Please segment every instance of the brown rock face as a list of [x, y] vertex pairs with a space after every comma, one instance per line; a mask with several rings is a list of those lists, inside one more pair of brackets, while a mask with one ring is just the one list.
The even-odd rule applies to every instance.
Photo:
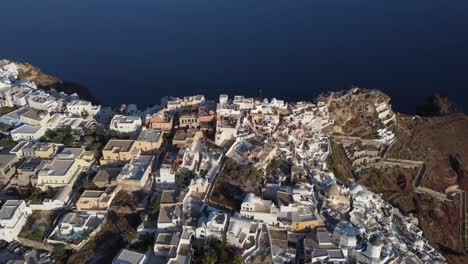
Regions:
[[61, 80], [53, 76], [47, 74], [43, 72], [38, 68], [28, 63], [24, 63], [16, 62], [15, 63], [19, 68], [21, 72], [20, 76], [24, 78], [27, 80], [35, 82], [38, 86], [45, 87], [53, 86], [54, 85], [62, 82]]
[[63, 92], [67, 94], [71, 94], [76, 93], [83, 99], [90, 101], [95, 104], [99, 103], [92, 95], [87, 88], [77, 83], [71, 82], [63, 81], [56, 77], [45, 73], [40, 69], [28, 63], [18, 62], [13, 62], [18, 66], [20, 70], [20, 79], [23, 79], [35, 82], [38, 88], [46, 90], [54, 89], [60, 92]]
[[[396, 128], [397, 140], [390, 150], [388, 157], [394, 158], [426, 161], [427, 166], [427, 173], [420, 185], [442, 193], [449, 187], [458, 185], [461, 190], [468, 191], [468, 116], [459, 113], [440, 116], [417, 118], [399, 115]], [[468, 259], [464, 252], [464, 243], [461, 235], [462, 221], [459, 214], [463, 211], [461, 201], [459, 197], [454, 198], [452, 202], [443, 202], [425, 195], [417, 194], [414, 199], [415, 205], [422, 229], [429, 240], [438, 247], [451, 263], [467, 263]], [[392, 177], [392, 175], [385, 175], [385, 177]]]
[[377, 130], [383, 126], [377, 112], [376, 107], [377, 104], [390, 101], [390, 97], [379, 91], [375, 90], [366, 90], [355, 88], [350, 90], [331, 94], [326, 100], [328, 100], [330, 117], [335, 120], [334, 131], [335, 133], [362, 137], [371, 137]]
[[464, 114], [451, 114], [449, 115], [434, 117], [414, 118], [407, 116], [400, 116], [396, 129], [397, 139], [396, 143], [390, 150], [388, 156], [394, 158], [417, 160], [426, 161], [428, 168], [428, 173], [424, 180], [423, 185], [441, 192], [444, 192], [447, 187], [466, 181], [466, 158], [468, 155], [468, 117]]
[[[458, 186], [460, 190], [468, 191], [468, 116], [461, 113], [453, 113], [454, 107], [445, 99], [441, 97], [434, 97], [437, 113], [426, 117], [414, 117], [401, 114], [397, 114], [397, 121], [389, 128], [396, 133], [396, 141], [390, 149], [387, 157], [391, 158], [424, 161], [427, 167], [427, 174], [420, 185], [444, 194], [448, 187]], [[413, 172], [388, 170], [370, 177], [363, 184], [375, 189], [384, 194], [384, 198], [404, 211], [411, 211], [417, 214], [420, 221], [420, 226], [431, 243], [439, 248], [450, 263], [468, 263], [468, 257], [465, 252], [461, 229], [463, 228], [461, 216], [463, 211], [461, 196], [457, 196], [450, 201], [442, 201], [426, 195], [415, 193], [412, 187]], [[376, 113], [376, 104], [390, 101], [389, 97], [378, 91], [369, 91], [360, 89], [331, 94], [328, 98], [330, 117], [335, 119], [334, 133], [345, 135], [365, 137], [370, 136], [382, 125]]]

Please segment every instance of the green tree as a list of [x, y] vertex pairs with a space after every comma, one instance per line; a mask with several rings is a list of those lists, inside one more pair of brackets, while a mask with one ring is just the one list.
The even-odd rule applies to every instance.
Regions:
[[149, 208], [150, 208], [150, 213], [155, 216], [157, 216], [159, 214], [160, 206], [160, 198], [158, 198], [154, 200], [151, 204]]
[[68, 257], [69, 253], [64, 244], [59, 244], [55, 246], [53, 251], [53, 255], [58, 263], [65, 263]]
[[73, 145], [74, 141], [73, 132], [72, 128], [69, 126], [65, 126], [67, 127], [60, 128], [53, 131], [49, 129], [45, 132], [43, 139], [45, 141], [55, 143], [60, 143], [66, 145], [64, 146], [69, 146]]

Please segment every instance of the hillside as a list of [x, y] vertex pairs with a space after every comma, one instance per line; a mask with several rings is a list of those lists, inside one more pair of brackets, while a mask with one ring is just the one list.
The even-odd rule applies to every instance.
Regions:
[[400, 115], [396, 129], [397, 139], [396, 143], [389, 149], [388, 157], [395, 158], [417, 160], [421, 160], [427, 162], [427, 174], [422, 184], [426, 187], [442, 192], [450, 186], [459, 184], [461, 189], [468, 191], [467, 179], [468, 175], [468, 159], [468, 139], [467, 135], [468, 129], [468, 116], [464, 114], [450, 114], [450, 115], [430, 117], [413, 118], [409, 116]]
[[383, 125], [378, 117], [378, 113], [376, 109], [377, 104], [390, 102], [390, 97], [378, 90], [367, 90], [356, 88], [353, 89], [330, 94], [326, 99], [328, 101], [330, 117], [335, 120], [334, 131], [337, 134], [370, 138], [376, 133], [377, 129], [382, 128]]
[[[452, 190], [458, 185], [461, 190], [468, 192], [468, 116], [460, 113], [428, 117], [414, 117], [401, 114], [397, 114], [396, 122], [391, 128], [398, 138], [387, 154], [387, 158], [404, 159], [420, 161], [425, 161], [427, 168], [426, 174], [421, 183], [421, 186], [443, 193], [450, 186]], [[416, 214], [420, 221], [420, 225], [428, 239], [441, 250], [451, 263], [468, 263], [468, 258], [464, 250], [464, 243], [461, 233], [463, 226], [460, 219], [461, 205], [461, 195], [455, 196], [450, 200], [442, 201], [427, 195], [415, 193], [410, 184], [414, 177], [415, 171], [406, 171], [397, 168], [389, 170], [372, 170], [369, 176], [361, 183], [376, 191], [384, 194], [384, 198], [407, 213], [412, 212]], [[377, 91], [359, 90], [358, 94], [349, 91], [334, 95], [329, 104], [330, 115], [335, 118], [335, 134], [365, 137], [371, 136], [380, 125], [373, 103], [391, 99], [387, 95]], [[339, 152], [333, 154], [337, 160]], [[341, 168], [346, 168], [345, 163]]]
[[[464, 192], [468, 191], [468, 140], [467, 136], [468, 128], [468, 116], [459, 113], [441, 116], [417, 118], [401, 115], [398, 119], [398, 124], [396, 128], [397, 140], [388, 153], [388, 157], [393, 158], [420, 160], [425, 161], [427, 165], [427, 173], [420, 185], [442, 193], [449, 187], [458, 185]], [[464, 255], [464, 244], [461, 235], [460, 205], [460, 200], [455, 198], [452, 202], [442, 202], [424, 195], [417, 194], [414, 198], [416, 212], [420, 219], [423, 230], [432, 243], [438, 245], [442, 251], [452, 263], [466, 263], [468, 256]]]

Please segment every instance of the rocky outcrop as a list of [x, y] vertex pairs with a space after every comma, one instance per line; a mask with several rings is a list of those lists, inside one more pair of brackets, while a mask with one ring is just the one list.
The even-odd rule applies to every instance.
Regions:
[[49, 87], [63, 82], [59, 79], [51, 75], [45, 73], [40, 69], [28, 63], [19, 62], [15, 62], [15, 63], [18, 67], [20, 72], [19, 77], [21, 79], [25, 79], [31, 81], [33, 81], [37, 86], [42, 87]]
[[391, 116], [393, 113], [390, 104], [390, 97], [378, 90], [367, 90], [356, 88], [353, 89], [330, 94], [326, 100], [328, 101], [330, 118], [334, 120], [334, 132], [338, 134], [370, 138], [376, 133], [377, 129], [382, 128], [386, 125], [383, 121], [387, 116]]
[[[431, 110], [428, 115], [422, 117], [405, 115], [397, 113], [391, 129], [396, 135], [396, 140], [387, 154], [387, 159], [399, 159], [421, 161], [426, 164], [426, 172], [420, 186], [435, 193], [445, 196], [446, 190], [459, 189], [468, 192], [468, 116], [462, 113], [453, 113], [456, 109], [446, 98], [434, 95], [431, 99]], [[420, 220], [423, 231], [433, 245], [437, 245], [451, 263], [466, 263], [468, 256], [464, 255], [464, 244], [460, 230], [462, 221], [460, 212], [462, 205], [458, 198], [450, 199], [437, 199], [429, 195], [411, 191], [410, 185], [411, 175], [404, 177], [393, 171], [382, 171], [381, 175], [371, 175], [368, 179], [376, 182], [363, 182], [371, 187], [380, 186], [376, 191], [384, 193], [390, 202], [399, 207], [414, 210]], [[353, 89], [348, 91], [332, 94], [328, 97], [330, 117], [335, 120], [334, 132], [339, 134], [366, 137], [373, 134], [376, 129], [384, 125], [379, 115], [384, 107], [384, 103], [389, 104], [390, 98], [381, 92], [358, 89]]]
[[93, 97], [87, 88], [75, 82], [71, 82], [63, 81], [56, 77], [43, 72], [41, 69], [28, 63], [20, 62], [14, 62], [18, 67], [20, 71], [19, 78], [27, 80], [32, 81], [36, 84], [39, 89], [47, 90], [54, 89], [57, 91], [62, 92], [69, 94], [75, 93], [79, 95], [81, 99], [90, 101], [95, 104], [98, 104], [97, 100]]

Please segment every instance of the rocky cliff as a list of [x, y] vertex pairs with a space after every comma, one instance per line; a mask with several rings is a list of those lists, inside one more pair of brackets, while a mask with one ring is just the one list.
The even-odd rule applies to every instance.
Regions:
[[49, 74], [45, 73], [39, 68], [28, 63], [22, 62], [14, 62], [19, 67], [20, 71], [19, 78], [34, 81], [38, 87], [38, 88], [46, 90], [54, 89], [60, 92], [64, 92], [70, 94], [77, 93], [81, 98], [92, 102], [96, 104], [97, 100], [93, 97], [87, 88], [75, 82], [71, 82], [63, 81], [56, 77]]
[[59, 79], [55, 77], [45, 73], [40, 69], [28, 63], [19, 62], [15, 62], [15, 63], [18, 67], [20, 71], [19, 75], [20, 79], [24, 79], [35, 82], [37, 86], [44, 87], [49, 87], [63, 82]]
[[376, 130], [383, 127], [382, 121], [379, 119], [378, 115], [377, 106], [381, 104], [389, 104], [390, 100], [390, 97], [378, 90], [367, 90], [356, 88], [353, 89], [330, 94], [326, 100], [328, 100], [330, 117], [335, 121], [334, 128], [335, 133], [339, 134], [369, 138], [375, 134]]
[[[437, 115], [423, 117], [413, 116], [397, 113], [395, 120], [390, 128], [396, 135], [397, 139], [387, 154], [388, 158], [425, 161], [427, 168], [427, 173], [420, 185], [444, 194], [447, 190], [460, 189], [466, 192], [468, 188], [468, 116], [462, 113], [452, 113], [453, 107], [444, 100], [434, 99], [438, 102]], [[462, 229], [463, 225], [461, 216], [464, 212], [461, 196], [457, 196], [449, 201], [442, 201], [426, 195], [416, 193], [410, 188], [398, 188], [403, 178], [411, 178], [406, 172], [390, 170], [383, 170], [372, 174], [363, 184], [368, 184], [371, 189], [384, 193], [384, 197], [404, 211], [410, 211], [416, 214], [420, 220], [420, 225], [428, 239], [442, 251], [451, 263], [468, 263], [468, 257], [465, 252]], [[390, 98], [381, 92], [358, 89], [332, 94], [329, 98], [329, 115], [335, 119], [335, 133], [339, 134], [366, 137], [373, 134], [376, 128], [383, 126], [377, 115], [376, 105], [382, 102], [390, 102]], [[407, 180], [405, 186], [409, 186]]]

